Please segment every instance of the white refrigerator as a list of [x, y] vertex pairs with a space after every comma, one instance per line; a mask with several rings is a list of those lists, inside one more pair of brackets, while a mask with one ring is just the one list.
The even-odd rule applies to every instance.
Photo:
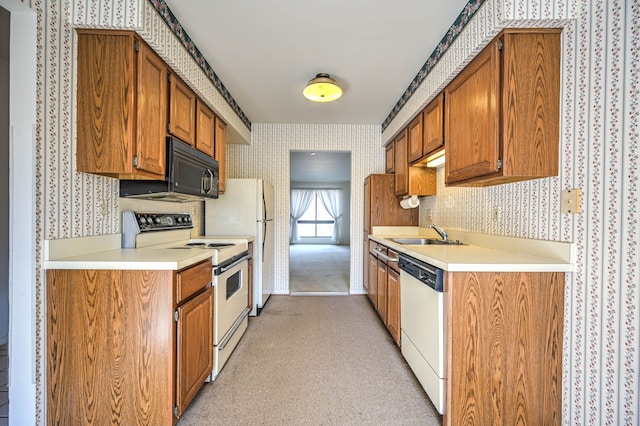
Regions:
[[273, 186], [261, 179], [226, 179], [225, 194], [220, 194], [219, 198], [205, 201], [205, 232], [207, 236], [254, 236], [253, 306], [249, 315], [254, 316], [259, 314], [273, 291], [274, 285], [274, 262], [273, 258], [274, 244], [273, 224], [274, 200]]

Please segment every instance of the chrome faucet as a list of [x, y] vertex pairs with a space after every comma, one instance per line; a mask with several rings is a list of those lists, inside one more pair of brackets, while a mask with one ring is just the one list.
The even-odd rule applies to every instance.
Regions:
[[446, 231], [442, 228], [436, 225], [437, 224], [434, 224], [430, 225], [430, 228], [433, 229], [439, 234], [443, 241], [448, 241], [448, 235]]

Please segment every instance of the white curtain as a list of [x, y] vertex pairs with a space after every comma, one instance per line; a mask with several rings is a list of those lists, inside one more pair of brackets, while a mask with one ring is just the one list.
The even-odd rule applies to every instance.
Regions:
[[290, 242], [294, 243], [298, 238], [297, 220], [301, 217], [309, 207], [314, 198], [314, 190], [292, 189], [290, 199]]
[[336, 189], [329, 190], [316, 190], [323, 205], [329, 214], [335, 221], [334, 229], [332, 239], [335, 244], [341, 244], [341, 238], [340, 234], [342, 215], [342, 190]]

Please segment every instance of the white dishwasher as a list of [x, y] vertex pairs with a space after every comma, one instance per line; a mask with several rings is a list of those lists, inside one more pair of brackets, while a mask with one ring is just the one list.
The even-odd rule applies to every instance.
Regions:
[[440, 414], [444, 414], [445, 398], [445, 361], [444, 292], [444, 271], [426, 263], [403, 254], [399, 254], [398, 265], [401, 271], [400, 277], [401, 297], [401, 350], [404, 357]]

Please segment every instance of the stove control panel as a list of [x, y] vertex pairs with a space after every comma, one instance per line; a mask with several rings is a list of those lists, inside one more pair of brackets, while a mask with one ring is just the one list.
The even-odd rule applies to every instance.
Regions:
[[187, 213], [145, 213], [129, 211], [124, 211], [122, 222], [122, 248], [136, 248], [136, 243], [135, 239], [137, 234], [153, 231], [163, 231], [181, 229], [189, 229], [193, 228], [193, 224], [191, 216]]
[[192, 220], [190, 215], [185, 213], [175, 214], [143, 213], [134, 212], [134, 216], [140, 231], [141, 232], [145, 232], [159, 230], [184, 229], [193, 228]]

